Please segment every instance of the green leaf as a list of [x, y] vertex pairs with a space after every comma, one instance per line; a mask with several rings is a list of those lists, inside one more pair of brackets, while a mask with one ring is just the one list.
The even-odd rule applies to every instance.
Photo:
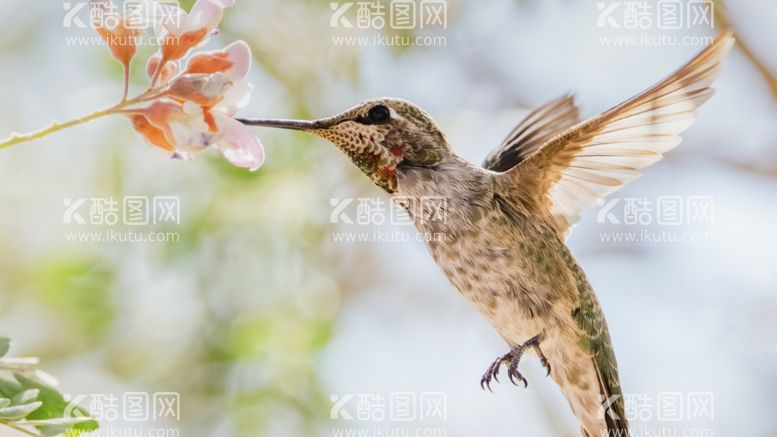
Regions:
[[58, 436], [64, 434], [69, 437], [76, 436], [85, 431], [72, 431], [76, 426], [85, 423], [95, 421], [89, 417], [71, 417], [69, 418], [63, 418], [43, 420], [24, 420], [16, 423], [17, 425], [26, 426], [34, 426], [40, 431], [42, 435], [49, 436]]
[[51, 419], [43, 420], [25, 420], [17, 423], [20, 425], [27, 426], [65, 426], [72, 427], [73, 425], [94, 420], [89, 417], [74, 417], [66, 418], [62, 418]]
[[0, 372], [0, 397], [11, 399], [22, 390], [18, 383], [13, 379], [8, 379], [11, 377], [5, 372]]
[[[70, 405], [57, 390], [45, 384], [23, 376], [19, 374], [13, 374], [16, 379], [23, 390], [35, 389], [39, 390], [38, 400], [43, 402], [43, 406], [29, 415], [27, 420], [45, 420], [74, 417], [89, 417], [89, 413], [84, 409], [76, 405]], [[98, 422], [91, 418], [90, 420], [80, 421], [71, 428], [78, 431], [90, 431], [95, 430], [99, 427]], [[47, 435], [51, 435], [53, 430], [48, 430], [46, 426], [41, 426], [40, 431]]]
[[[35, 427], [40, 435], [51, 436], [66, 434], [70, 437], [76, 437], [84, 432], [96, 430], [99, 426], [87, 411], [74, 403], [68, 403], [59, 391], [43, 382], [37, 375], [45, 375], [35, 368], [39, 361], [35, 358], [0, 358], [0, 424]], [[0, 349], [4, 354], [8, 348], [8, 340], [4, 337], [0, 337]], [[25, 376], [20, 372], [28, 372], [37, 376]]]
[[11, 341], [9, 338], [0, 336], [0, 357], [2, 357], [7, 353], [10, 348]]
[[25, 417], [32, 413], [43, 405], [43, 403], [39, 401], [21, 405], [10, 406], [5, 408], [0, 409], [0, 420], [9, 420], [14, 421]]
[[18, 405], [30, 403], [36, 400], [40, 392], [38, 389], [29, 389], [23, 391], [19, 393], [13, 397], [13, 404]]

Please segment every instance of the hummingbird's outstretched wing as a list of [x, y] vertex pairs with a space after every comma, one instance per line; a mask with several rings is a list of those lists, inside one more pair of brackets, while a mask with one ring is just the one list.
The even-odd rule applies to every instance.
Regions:
[[613, 192], [625, 183], [639, 176], [639, 170], [660, 160], [662, 155], [680, 143], [680, 133], [690, 126], [697, 116], [696, 109], [711, 97], [713, 90], [710, 86], [720, 73], [725, 56], [735, 41], [731, 31], [726, 31], [687, 64], [648, 90], [596, 116], [569, 128], [552, 138], [501, 177], [510, 186], [518, 187], [533, 208], [552, 214], [559, 234], [564, 238], [579, 218], [581, 211]]
[[579, 109], [575, 104], [573, 95], [566, 95], [545, 104], [532, 112], [519, 123], [496, 149], [487, 156], [483, 164], [484, 168], [498, 172], [506, 172], [535, 152], [544, 144], [552, 138], [580, 121]]

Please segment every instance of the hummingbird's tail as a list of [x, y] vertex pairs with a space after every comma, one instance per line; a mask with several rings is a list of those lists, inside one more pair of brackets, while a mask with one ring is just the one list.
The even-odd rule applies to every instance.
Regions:
[[[551, 375], [561, 389], [580, 425], [584, 437], [629, 437], [629, 426], [624, 410], [624, 400], [620, 386], [615, 357], [605, 325], [596, 346], [590, 352], [580, 348], [579, 342], [571, 338], [547, 338], [543, 344], [543, 349], [552, 365]], [[552, 363], [565, 363], [560, 365]], [[551, 344], [555, 340], [556, 344]]]

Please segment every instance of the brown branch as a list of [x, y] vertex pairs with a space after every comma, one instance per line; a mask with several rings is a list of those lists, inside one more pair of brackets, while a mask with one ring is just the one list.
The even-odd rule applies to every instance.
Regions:
[[[745, 41], [741, 35], [736, 33], [736, 43], [743, 54], [756, 68], [759, 73], [766, 81], [775, 100], [777, 100], [777, 77], [752, 49]], [[725, 0], [714, 0], [714, 8], [715, 20], [719, 27], [735, 29], [736, 27], [732, 22], [726, 9]]]

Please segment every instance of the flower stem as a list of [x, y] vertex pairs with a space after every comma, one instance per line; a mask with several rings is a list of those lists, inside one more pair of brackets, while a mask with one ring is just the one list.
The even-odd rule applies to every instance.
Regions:
[[149, 90], [156, 86], [156, 84], [160, 77], [163, 72], [166, 63], [168, 62], [165, 56], [162, 56], [151, 78], [150, 86]]
[[88, 115], [64, 122], [54, 122], [47, 127], [39, 130], [23, 134], [13, 133], [7, 138], [0, 142], [0, 150], [14, 145], [39, 139], [61, 130], [86, 123], [102, 117], [118, 113], [123, 109], [129, 106], [156, 98], [164, 94], [155, 94], [150, 91], [148, 91], [132, 99], [124, 100], [115, 105], [105, 109], [96, 111]]
[[19, 143], [27, 142], [42, 138], [48, 135], [61, 130], [88, 122], [107, 115], [111, 114], [115, 108], [112, 107], [108, 109], [94, 112], [86, 116], [60, 123], [61, 122], [54, 122], [46, 128], [24, 134], [13, 133], [6, 139], [0, 142], [0, 149], [6, 148]]
[[123, 92], [121, 102], [123, 102], [127, 100], [129, 89], [130, 76], [131, 72], [130, 68], [130, 64], [129, 62], [123, 65], [123, 77], [124, 81]]

